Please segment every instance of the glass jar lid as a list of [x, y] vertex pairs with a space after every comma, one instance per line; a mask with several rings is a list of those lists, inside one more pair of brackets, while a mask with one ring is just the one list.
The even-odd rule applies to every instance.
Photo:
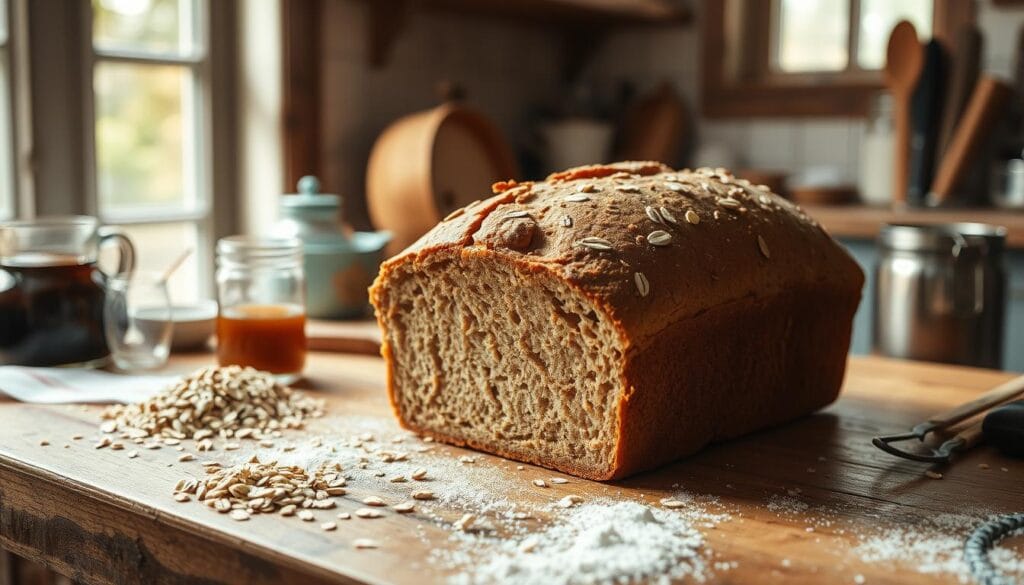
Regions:
[[217, 243], [217, 258], [218, 266], [225, 267], [288, 267], [301, 264], [303, 255], [302, 250], [302, 242], [297, 238], [264, 237], [254, 236], [236, 235], [222, 238]]

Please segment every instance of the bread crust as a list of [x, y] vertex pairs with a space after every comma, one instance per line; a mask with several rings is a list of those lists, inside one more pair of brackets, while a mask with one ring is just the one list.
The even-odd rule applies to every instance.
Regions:
[[[852, 319], [865, 277], [855, 261], [813, 220], [798, 207], [762, 188], [736, 178], [720, 168], [678, 172], [655, 162], [630, 162], [577, 168], [551, 175], [546, 182], [496, 184], [494, 196], [456, 211], [407, 250], [384, 263], [370, 293], [383, 333], [382, 354], [388, 364], [388, 395], [402, 426], [441, 440], [551, 467], [542, 456], [509, 452], [499, 444], [479, 444], [448, 434], [412, 426], [398, 410], [386, 311], [395, 309], [386, 297], [389, 279], [401, 270], [408, 270], [441, 257], [486, 253], [525, 272], [543, 271], [554, 275], [589, 300], [614, 325], [624, 351], [616, 460], [605, 470], [558, 467], [567, 473], [600, 480], [622, 477], [694, 451], [708, 443], [804, 415], [834, 400], [841, 384]], [[781, 349], [754, 354], [767, 370], [784, 357], [803, 370], [767, 380], [756, 368], [742, 375], [765, 381], [760, 395], [747, 398], [752, 405], [779, 401], [783, 388], [803, 376], [804, 399], [785, 401], [785, 408], [755, 413], [732, 426], [707, 427], [691, 436], [673, 432], [672, 408], [683, 408], [688, 376], [714, 376], [710, 373], [679, 372], [681, 388], [658, 380], [672, 345], [707, 336], [716, 351], [725, 351], [751, 340], [743, 323], [735, 318], [758, 308], [793, 319], [803, 310], [807, 323], [789, 328], [806, 350], [795, 357]], [[729, 415], [709, 401], [697, 401], [691, 416], [716, 419]], [[786, 330], [778, 319], [761, 319], [772, 324], [756, 337], [762, 343], [770, 343], [772, 333]], [[741, 384], [745, 379], [722, 376], [719, 384]], [[707, 360], [679, 359], [693, 368]]]

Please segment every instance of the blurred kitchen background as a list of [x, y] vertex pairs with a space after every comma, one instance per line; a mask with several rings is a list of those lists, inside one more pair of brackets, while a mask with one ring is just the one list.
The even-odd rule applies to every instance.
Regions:
[[[175, 303], [213, 297], [213, 242], [228, 233], [267, 233], [278, 220], [282, 194], [296, 192], [299, 177], [316, 174], [321, 192], [340, 194], [346, 230], [392, 230], [396, 249], [454, 208], [485, 195], [490, 181], [503, 178], [534, 179], [571, 164], [625, 158], [654, 158], [674, 166], [725, 166], [797, 200], [847, 246], [870, 275], [881, 258], [876, 238], [885, 222], [982, 222], [1006, 227], [1006, 316], [999, 315], [1005, 369], [1024, 370], [1024, 173], [1021, 104], [1024, 2], [1016, 0], [96, 0], [7, 0], [0, 11], [0, 218], [84, 213], [128, 229], [144, 266], [165, 267], [189, 245], [196, 250], [171, 283]], [[901, 19], [911, 23], [921, 44], [936, 39], [944, 55], [942, 96], [949, 122], [936, 115], [930, 176], [942, 175], [943, 156], [970, 110], [973, 91], [993, 75], [1008, 91], [982, 119], [952, 188], [939, 205], [920, 194], [893, 196], [894, 112], [886, 70], [890, 33]], [[873, 289], [868, 288], [856, 322], [854, 352], [871, 352]], [[927, 46], [920, 44], [918, 62], [927, 71]]]

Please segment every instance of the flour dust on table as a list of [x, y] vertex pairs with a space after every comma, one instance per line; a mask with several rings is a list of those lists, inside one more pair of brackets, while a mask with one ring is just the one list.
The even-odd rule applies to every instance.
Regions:
[[[126, 466], [158, 457], [147, 449], [176, 449], [178, 477], [165, 488], [181, 506], [205, 506], [238, 522], [238, 530], [259, 530], [263, 515], [272, 514], [360, 555], [395, 554], [413, 538], [429, 553], [408, 561], [415, 570], [451, 585], [550, 583], [555, 585], [728, 580], [730, 571], [741, 570], [734, 542], [744, 523], [768, 521], [790, 532], [791, 540], [813, 540], [846, 579], [858, 584], [873, 581], [869, 571], [911, 570], [917, 574], [969, 579], [963, 556], [963, 538], [992, 511], [928, 515], [905, 511], [898, 519], [875, 509], [865, 514], [878, 522], [863, 524], [864, 512], [805, 481], [766, 489], [757, 503], [732, 497], [735, 487], [727, 481], [702, 491], [680, 483], [642, 491], [624, 484], [596, 483], [486, 454], [468, 452], [398, 428], [392, 418], [333, 410], [284, 388], [258, 382], [247, 393], [202, 373], [148, 403], [107, 410], [98, 433], [104, 447], [101, 457], [125, 455]], [[1000, 542], [990, 555], [993, 564], [1011, 578], [1024, 578], [1020, 538]], [[769, 572], [783, 578], [795, 565], [784, 557]], [[808, 467], [807, 477], [820, 477]]]

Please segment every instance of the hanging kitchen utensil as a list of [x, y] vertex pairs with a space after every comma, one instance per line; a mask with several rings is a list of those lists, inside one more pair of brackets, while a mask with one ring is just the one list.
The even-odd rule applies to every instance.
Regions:
[[453, 211], [489, 194], [493, 183], [519, 177], [518, 165], [512, 150], [495, 125], [483, 115], [463, 105], [457, 90], [449, 89], [441, 106], [400, 118], [385, 129], [374, 145], [369, 159], [366, 182], [368, 205], [371, 220], [377, 229], [390, 231], [395, 237], [385, 250], [388, 256], [404, 249]]
[[929, 197], [932, 204], [941, 204], [948, 200], [955, 192], [968, 173], [970, 167], [981, 151], [985, 141], [996, 122], [1006, 113], [1006, 106], [1013, 92], [1012, 88], [1004, 82], [992, 76], [982, 76], [977, 83], [965, 112], [957, 126], [950, 144], [939, 164]]
[[977, 81], [983, 44], [983, 37], [975, 25], [964, 25], [957, 35], [955, 48], [952, 54], [947, 89], [939, 134], [937, 153], [939, 159], [946, 152], [952, 139], [957, 124], [963, 115]]
[[914, 206], [923, 206], [933, 177], [935, 166], [936, 150], [945, 82], [945, 64], [946, 56], [940, 43], [933, 39], [924, 46], [924, 63], [911, 101], [911, 135], [909, 161], [909, 179], [907, 195], [907, 203]]
[[669, 82], [663, 82], [652, 94], [641, 99], [627, 109], [620, 130], [620, 140], [615, 152], [614, 160], [648, 160], [661, 162], [673, 166], [677, 166], [686, 128], [686, 109], [682, 99]]
[[[979, 396], [973, 400], [948, 411], [931, 417], [927, 420], [913, 427], [910, 432], [876, 437], [871, 442], [878, 448], [893, 455], [910, 460], [932, 463], [948, 463], [951, 457], [956, 453], [965, 451], [977, 444], [984, 438], [994, 442], [999, 446], [1003, 445], [1002, 433], [1007, 420], [1016, 414], [999, 414], [995, 423], [989, 423], [990, 431], [985, 433], [985, 420], [997, 413], [989, 413], [986, 418], [971, 425], [962, 430], [955, 436], [945, 441], [937, 447], [924, 452], [903, 450], [893, 444], [913, 439], [923, 442], [929, 434], [946, 430], [981, 413], [1005, 404], [1024, 395], [1024, 376], [1019, 376]], [[1010, 440], [1017, 435], [1007, 434]]]
[[910, 105], [912, 96], [923, 66], [923, 51], [914, 27], [909, 21], [901, 21], [893, 29], [887, 45], [887, 59], [884, 73], [886, 84], [893, 96], [895, 137], [894, 148], [893, 201], [896, 205], [905, 203], [909, 181], [909, 149], [911, 129], [910, 120]]

